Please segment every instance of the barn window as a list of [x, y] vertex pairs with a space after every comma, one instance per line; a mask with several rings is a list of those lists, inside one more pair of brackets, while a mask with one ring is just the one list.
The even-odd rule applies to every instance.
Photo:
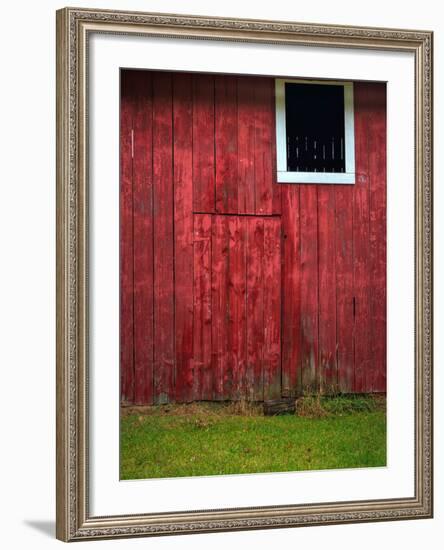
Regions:
[[353, 91], [353, 83], [321, 81], [276, 79], [276, 126], [277, 148], [277, 177], [279, 183], [326, 183], [353, 184], [355, 180]]

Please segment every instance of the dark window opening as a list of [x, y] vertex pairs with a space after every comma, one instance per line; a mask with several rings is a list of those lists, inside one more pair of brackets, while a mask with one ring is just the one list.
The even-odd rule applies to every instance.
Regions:
[[344, 88], [340, 85], [285, 83], [286, 130], [287, 158], [287, 171], [296, 172], [345, 172], [345, 133], [344, 110]]

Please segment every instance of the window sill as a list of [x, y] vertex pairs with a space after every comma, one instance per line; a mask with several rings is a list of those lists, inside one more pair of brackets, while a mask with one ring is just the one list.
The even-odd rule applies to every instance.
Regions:
[[334, 173], [312, 172], [297, 172], [277, 171], [277, 183], [290, 183], [313, 184], [355, 184], [355, 173]]

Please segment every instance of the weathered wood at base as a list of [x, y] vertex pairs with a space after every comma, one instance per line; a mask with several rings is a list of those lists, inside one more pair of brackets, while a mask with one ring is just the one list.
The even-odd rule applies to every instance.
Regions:
[[295, 414], [296, 402], [294, 397], [289, 398], [284, 398], [269, 400], [265, 400], [263, 404], [263, 410], [265, 416], [271, 416], [283, 414]]

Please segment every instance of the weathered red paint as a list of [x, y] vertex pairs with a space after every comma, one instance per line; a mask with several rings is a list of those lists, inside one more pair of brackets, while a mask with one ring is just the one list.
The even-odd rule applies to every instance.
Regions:
[[301, 375], [301, 360], [302, 356], [301, 343], [301, 266], [300, 190], [300, 185], [284, 185], [282, 189], [282, 230], [283, 246], [282, 279], [282, 390], [283, 396], [292, 396], [301, 391], [302, 380]]
[[192, 150], [193, 172], [192, 176], [193, 186], [192, 198], [195, 212], [210, 213], [215, 211], [215, 99], [214, 76], [205, 74], [199, 75], [192, 75], [193, 95], [192, 133], [197, 139], [193, 139]]
[[253, 77], [238, 78], [238, 86], [237, 90], [238, 100], [237, 106], [238, 110], [237, 138], [238, 146], [238, 212], [244, 214], [256, 214], [255, 199], [255, 152], [256, 148], [255, 137], [255, 119], [256, 107], [255, 102], [251, 100], [254, 93], [256, 79]]
[[255, 196], [256, 214], [264, 215], [272, 213], [273, 199], [273, 194], [272, 190], [274, 186], [270, 186], [270, 181], [272, 181], [273, 170], [272, 163], [272, 153], [275, 136], [272, 132], [273, 126], [274, 114], [270, 104], [270, 99], [272, 91], [271, 85], [272, 79], [267, 79], [254, 88], [255, 114], [255, 146], [254, 151], [255, 173]]
[[303, 391], [310, 391], [317, 390], [318, 384], [318, 351], [319, 347], [318, 316], [319, 309], [318, 296], [318, 253], [317, 230], [318, 225], [317, 206], [317, 185], [300, 185], [300, 245], [301, 297], [301, 386]]
[[365, 386], [371, 391], [386, 392], [386, 231], [386, 99], [385, 86], [381, 84], [369, 84], [369, 93], [368, 102], [371, 113], [369, 119], [369, 145], [370, 227], [370, 282], [372, 291], [370, 308], [371, 314], [370, 326], [371, 336], [371, 344], [373, 351], [373, 362], [372, 377]]
[[217, 75], [215, 79], [215, 166], [216, 188], [216, 212], [221, 213], [238, 214], [238, 154], [237, 131], [238, 124], [237, 117], [237, 77]]
[[153, 217], [154, 258], [154, 403], [162, 404], [174, 399], [175, 345], [174, 297], [174, 218], [173, 195], [174, 191], [173, 178], [173, 124], [172, 95], [172, 75], [168, 73], [154, 73], [153, 78], [153, 183], [154, 194]]
[[246, 282], [247, 286], [246, 303], [247, 329], [247, 355], [246, 378], [246, 398], [250, 400], [262, 400], [264, 395], [263, 388], [264, 375], [263, 370], [264, 330], [264, 218], [253, 216], [246, 218], [247, 235], [246, 272]]
[[211, 236], [212, 218], [211, 214], [195, 214], [194, 219], [194, 248], [193, 252], [194, 266], [194, 281], [193, 330], [193, 361], [194, 369], [192, 373], [191, 383], [194, 387], [193, 398], [199, 400], [211, 400], [213, 396], [212, 342], [212, 295], [211, 290], [212, 268], [211, 262], [212, 256], [212, 240]]
[[193, 397], [193, 387], [195, 380], [193, 369], [193, 283], [194, 272], [193, 251], [194, 240], [193, 235], [193, 161], [192, 154], [193, 132], [192, 120], [193, 92], [191, 75], [178, 73], [173, 76], [173, 164], [174, 186], [174, 312], [175, 328], [174, 332], [175, 368], [175, 384], [176, 400], [181, 401], [191, 401]]
[[133, 217], [132, 213], [133, 203], [133, 168], [132, 149], [134, 98], [135, 91], [138, 87], [133, 71], [122, 73], [121, 85], [120, 138], [120, 237], [120, 357], [120, 389], [122, 402], [134, 402], [134, 339], [133, 306]]
[[264, 304], [263, 309], [264, 338], [263, 355], [263, 390], [265, 399], [277, 399], [281, 393], [281, 287], [280, 283], [281, 277], [281, 221], [277, 217], [264, 218], [264, 252], [263, 285]]
[[386, 391], [386, 167], [385, 84], [355, 83], [356, 185], [313, 185], [277, 184], [275, 168], [275, 126], [273, 78], [136, 71], [122, 71], [121, 113], [120, 290], [121, 315], [120, 326], [121, 398], [126, 403], [162, 403], [175, 401], [243, 399], [258, 400], [293, 395], [305, 390], [356, 392]]
[[137, 94], [134, 98], [133, 133], [133, 204], [132, 208], [133, 220], [133, 276], [134, 294], [133, 298], [134, 340], [134, 403], [151, 403], [153, 394], [153, 338], [154, 334], [153, 317], [153, 225], [152, 221], [153, 191], [152, 173], [150, 163], [152, 144], [152, 120], [151, 73], [143, 71], [136, 71], [133, 76], [137, 79]]
[[319, 361], [318, 365], [319, 371], [318, 381], [325, 392], [333, 392], [337, 390], [338, 380], [337, 376], [336, 337], [336, 297], [336, 253], [335, 232], [331, 229], [335, 228], [335, 185], [318, 185], [318, 266], [319, 286], [318, 290], [319, 302]]
[[337, 325], [336, 334], [337, 342], [336, 346], [337, 354], [338, 384], [340, 391], [347, 393], [353, 391], [354, 377], [354, 308], [353, 267], [353, 187], [349, 185], [336, 185], [335, 192], [336, 218], [335, 222], [336, 230], [335, 238], [336, 246], [336, 293]]
[[371, 348], [370, 321], [370, 310], [371, 290], [369, 272], [369, 249], [370, 245], [369, 234], [369, 164], [368, 160], [369, 146], [368, 139], [370, 134], [369, 129], [369, 118], [370, 114], [368, 100], [369, 87], [357, 82], [354, 88], [354, 98], [356, 109], [355, 123], [356, 143], [356, 160], [359, 170], [354, 188], [353, 207], [353, 247], [354, 309], [354, 389], [359, 392], [364, 391], [366, 387], [366, 380], [373, 369], [373, 352]]

